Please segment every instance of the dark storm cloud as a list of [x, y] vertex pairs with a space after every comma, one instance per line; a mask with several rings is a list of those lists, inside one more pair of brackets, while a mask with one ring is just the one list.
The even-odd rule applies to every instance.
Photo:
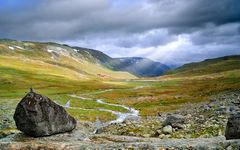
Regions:
[[176, 36], [172, 35], [169, 35], [168, 30], [166, 29], [154, 29], [156, 30], [152, 30], [139, 34], [134, 34], [131, 36], [126, 36], [119, 39], [115, 44], [120, 47], [130, 48], [131, 47], [149, 47], [154, 46], [154, 47], [159, 45], [163, 45], [176, 39]]
[[207, 0], [177, 0], [179, 1], [173, 0], [151, 0], [151, 2], [156, 5], [153, 5], [154, 12], [155, 11], [161, 15], [163, 11], [166, 11], [166, 17], [171, 17], [167, 19], [170, 22], [166, 23], [170, 26], [181, 26], [194, 27], [203, 25], [210, 22], [216, 24], [223, 24], [231, 22], [239, 22], [240, 20], [240, 1], [236, 0], [211, 0], [213, 1]]
[[[130, 7], [118, 9], [118, 6], [110, 5], [115, 1], [99, 0], [84, 1], [72, 0], [43, 0], [41, 1], [37, 1], [28, 8], [15, 10], [15, 7], [11, 7], [0, 10], [0, 14], [1, 30], [6, 32], [1, 32], [1, 36], [8, 35], [20, 39], [23, 37], [27, 38], [42, 39], [73, 39], [84, 34], [98, 32], [114, 31], [135, 32], [140, 33], [144, 31], [150, 30], [163, 27], [168, 28], [172, 27], [180, 29], [199, 27], [210, 22], [214, 24], [223, 24], [231, 22], [238, 22], [240, 19], [240, 0], [223, 0], [219, 1], [199, 0], [194, 0], [190, 1], [186, 0], [161, 0], [139, 1], [139, 4], [135, 3]], [[24, 0], [23, 4], [17, 3], [22, 7], [31, 2], [30, 0]], [[125, 2], [125, 7], [129, 2]]]
[[[24, 40], [54, 41], [73, 44], [102, 50], [113, 56], [121, 56], [132, 55], [147, 56], [161, 61], [164, 54], [170, 54], [163, 49], [172, 49], [171, 57], [167, 60], [178, 58], [176, 53], [181, 53], [181, 57], [186, 60], [199, 60], [194, 57], [201, 58], [206, 57], [207, 53], [216, 56], [225, 54], [224, 49], [219, 48], [218, 44], [231, 54], [239, 53], [240, 17], [240, 0], [130, 0], [91, 0], [87, 1], [73, 0], [23, 0], [21, 1], [15, 0], [10, 1], [0, 1], [0, 38], [10, 38]], [[181, 37], [185, 37], [183, 41]]]
[[209, 25], [207, 26], [203, 29], [198, 31], [191, 34], [191, 39], [194, 44], [198, 45], [211, 44], [209, 43], [220, 44], [238, 44], [240, 40], [240, 23], [233, 23], [229, 24], [226, 24], [218, 26], [214, 25]]

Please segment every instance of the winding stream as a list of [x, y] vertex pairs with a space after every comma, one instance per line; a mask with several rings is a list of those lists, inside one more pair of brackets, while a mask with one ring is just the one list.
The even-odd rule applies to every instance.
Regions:
[[[120, 112], [107, 109], [103, 108], [95, 109], [87, 109], [76, 107], [71, 107], [70, 105], [70, 101], [68, 101], [64, 107], [73, 109], [90, 110], [97, 110], [102, 111], [109, 112], [117, 116], [118, 117], [114, 120], [112, 120], [104, 124], [106, 125], [103, 126], [115, 123], [120, 123], [127, 119], [128, 118], [135, 118], [139, 117], [139, 111], [133, 108], [128, 107], [124, 105], [117, 104], [113, 104], [102, 101], [104, 100], [98, 99], [97, 98], [96, 102], [101, 104], [105, 104], [105, 105], [121, 107], [129, 111], [125, 113], [124, 112]], [[75, 95], [68, 95], [75, 98], [78, 98], [82, 100], [90, 100], [90, 98], [87, 98]]]
[[111, 114], [115, 114], [117, 117], [116, 119], [109, 122], [107, 123], [109, 124], [116, 123], [120, 123], [127, 119], [128, 118], [135, 118], [139, 117], [139, 111], [133, 108], [128, 107], [124, 105], [116, 104], [107, 103], [100, 99], [96, 100], [97, 103], [98, 101], [98, 103], [112, 106], [116, 106], [121, 107], [128, 110], [128, 112], [126, 113], [114, 111], [106, 109], [99, 109], [102, 110], [107, 111], [113, 113]]
[[[115, 111], [108, 109], [103, 108], [95, 109], [89, 109], [77, 107], [71, 107], [70, 101], [67, 102], [64, 107], [74, 109], [78, 109], [92, 111], [98, 110], [101, 111], [109, 112], [117, 116], [117, 118], [108, 122], [102, 124], [101, 122], [101, 127], [107, 126], [111, 124], [117, 123], [121, 123], [125, 120], [129, 118], [138, 118], [139, 116], [139, 111], [135, 109], [124, 105], [108, 103], [101, 99], [98, 99], [94, 101], [98, 102], [97, 103], [106, 105], [113, 106], [121, 107], [129, 111], [127, 112], [121, 112]], [[84, 96], [95, 94], [98, 94], [112, 91], [118, 89], [109, 89], [105, 90], [102, 90], [100, 91], [83, 94], [79, 96], [79, 95], [72, 94], [70, 95], [69, 96], [83, 100], [92, 100], [94, 99], [90, 98]], [[148, 86], [137, 86], [135, 87], [127, 90], [135, 90], [143, 88]], [[96, 133], [97, 131], [98, 130], [94, 131]]]
[[[74, 109], [91, 110], [97, 110], [102, 111], [109, 112], [117, 116], [117, 118], [106, 123], [102, 126], [106, 126], [115, 123], [120, 123], [129, 118], [138, 118], [139, 116], [139, 111], [135, 109], [124, 105], [108, 103], [101, 99], [97, 99], [96, 102], [102, 104], [106, 105], [113, 106], [121, 107], [129, 111], [127, 112], [120, 112], [107, 109], [103, 108], [95, 109], [87, 109], [76, 107], [71, 107], [70, 105], [70, 101], [67, 102], [65, 106], [65, 107]], [[92, 94], [96, 94], [108, 92], [115, 90], [113, 89], [106, 89], [108, 90], [104, 90], [91, 93], [83, 94], [81, 96], [75, 95], [74, 94], [70, 95], [69, 96], [83, 100], [92, 100], [91, 98], [83, 97], [84, 96]], [[138, 86], [136, 87], [128, 90], [134, 90], [146, 87], [147, 86]]]
[[[68, 101], [67, 102], [63, 107], [67, 108], [83, 110], [92, 111], [96, 111], [94, 110], [109, 112], [117, 116], [117, 118], [108, 122], [104, 123], [102, 123], [97, 117], [96, 124], [96, 129], [94, 132], [96, 135], [98, 132], [98, 130], [111, 124], [117, 123], [121, 123], [127, 119], [132, 118], [134, 119], [139, 118], [139, 111], [135, 109], [124, 105], [118, 104], [114, 104], [105, 102], [103, 99], [96, 99], [95, 101], [100, 104], [104, 104], [105, 105], [121, 107], [129, 111], [127, 112], [121, 112], [115, 111], [108, 109], [103, 108], [93, 109], [89, 109], [77, 107], [71, 107], [70, 100]], [[118, 89], [108, 89], [106, 90], [101, 90], [96, 92], [92, 92], [84, 94], [79, 95], [71, 94], [68, 96], [75, 98], [77, 98], [83, 100], [92, 100], [94, 99], [90, 98], [84, 96], [90, 95], [103, 93], [112, 91]], [[127, 90], [135, 90], [143, 88], [148, 86], [144, 85], [146, 86], [137, 86]]]

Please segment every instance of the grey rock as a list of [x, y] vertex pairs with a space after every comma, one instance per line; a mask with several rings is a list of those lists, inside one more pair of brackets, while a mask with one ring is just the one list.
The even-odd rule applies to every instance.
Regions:
[[207, 105], [204, 105], [200, 108], [203, 109], [204, 111], [208, 111], [212, 108], [211, 107]]
[[163, 126], [162, 132], [165, 134], [172, 134], [173, 130], [172, 126], [168, 125], [164, 127]]
[[226, 139], [240, 139], [240, 113], [235, 113], [237, 114], [233, 114], [228, 118], [227, 127], [226, 125], [225, 135]]
[[148, 138], [152, 135], [149, 134], [144, 134], [143, 137]]
[[161, 134], [160, 133], [159, 138], [163, 139], [165, 136], [165, 134]]
[[236, 106], [231, 106], [229, 107], [229, 111], [232, 111], [230, 112], [235, 111], [240, 109]]
[[156, 129], [156, 134], [159, 135], [163, 134], [162, 133], [162, 130], [158, 129], [157, 131]]
[[18, 104], [15, 111], [14, 118], [16, 125], [18, 129], [26, 134], [34, 137], [47, 136], [59, 133], [67, 132], [73, 130], [76, 126], [76, 121], [73, 117], [69, 115], [63, 107], [57, 104], [52, 101], [47, 97], [43, 96], [32, 91], [30, 91]]
[[165, 125], [170, 125], [174, 128], [176, 128], [183, 129], [184, 127], [184, 125], [186, 121], [185, 117], [181, 115], [177, 114], [173, 114], [169, 116], [168, 116], [165, 121], [164, 124]]
[[94, 131], [95, 134], [100, 134], [104, 132], [103, 128], [99, 128]]
[[222, 115], [228, 113], [229, 113], [229, 107], [224, 106], [220, 106], [216, 111], [218, 112], [216, 113]]

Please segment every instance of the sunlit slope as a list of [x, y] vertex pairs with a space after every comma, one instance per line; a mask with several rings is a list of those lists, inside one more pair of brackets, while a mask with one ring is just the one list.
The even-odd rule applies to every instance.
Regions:
[[212, 59], [208, 59], [204, 61], [200, 62], [192, 63], [183, 65], [183, 66], [176, 69], [170, 72], [168, 72], [168, 74], [176, 76], [195, 76], [211, 74], [223, 72], [227, 71], [231, 71], [240, 69], [240, 55], [234, 55], [232, 56], [228, 56]]
[[[0, 40], [0, 105], [8, 107], [7, 112], [13, 112], [17, 104], [26, 93], [31, 86], [39, 93], [47, 96], [61, 105], [65, 105], [69, 99], [72, 107], [79, 107], [79, 109], [73, 109], [71, 108], [67, 109], [72, 115], [78, 119], [95, 121], [97, 117], [102, 120], [110, 120], [115, 118], [116, 116], [109, 112], [101, 111], [97, 109], [103, 108], [115, 111], [127, 111], [119, 107], [115, 107], [97, 103], [94, 99], [86, 101], [70, 97], [69, 95], [74, 94], [78, 95], [97, 91], [102, 89], [123, 88], [123, 86], [103, 83], [113, 80], [126, 79], [134, 79], [136, 77], [126, 72], [113, 71], [93, 61], [96, 59], [86, 52], [76, 50], [66, 46], [54, 43], [21, 42], [10, 40]], [[5, 114], [1, 113], [0, 117]]]
[[94, 63], [88, 59], [95, 59], [90, 56], [86, 57], [87, 53], [79, 52], [78, 50], [65, 46], [53, 43], [40, 43], [26, 42], [8, 41], [10, 40], [4, 41], [2, 40], [0, 43], [0, 63], [1, 68], [10, 68], [22, 71], [31, 72], [36, 73], [34, 74], [50, 75], [62, 77], [73, 80], [79, 80], [100, 79], [104, 78], [105, 79], [128, 79], [136, 77], [126, 72], [122, 72], [112, 71], [99, 64]]
[[213, 59], [208, 59], [204, 61], [200, 62], [187, 64], [180, 67], [171, 72], [167, 75], [159, 78], [162, 80], [177, 80], [182, 81], [182, 85], [184, 85], [183, 91], [186, 93], [190, 93], [190, 91], [192, 95], [203, 96], [214, 94], [225, 91], [229, 91], [236, 90], [240, 89], [240, 55], [236, 55], [232, 56], [229, 56], [221, 57]]
[[115, 103], [123, 104], [134, 108], [140, 110], [140, 115], [157, 115], [158, 112], [165, 112], [174, 111], [178, 109], [183, 109], [190, 106], [189, 104], [197, 103], [206, 101], [210, 100], [212, 96], [223, 92], [234, 91], [240, 89], [240, 66], [239, 56], [226, 56], [228, 57], [219, 58], [211, 60], [207, 60], [199, 63], [187, 64], [173, 71], [167, 75], [162, 76], [157, 78], [149, 78], [131, 81], [127, 83], [138, 87], [131, 90], [121, 89], [106, 93], [98, 94], [99, 98], [104, 98], [108, 100], [108, 102]]

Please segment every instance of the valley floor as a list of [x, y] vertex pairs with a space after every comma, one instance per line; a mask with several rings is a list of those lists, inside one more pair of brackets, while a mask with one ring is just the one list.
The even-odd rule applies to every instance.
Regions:
[[[155, 149], [176, 147], [180, 149], [193, 149], [190, 147], [196, 147], [205, 149], [212, 146], [216, 149], [239, 149], [239, 141], [226, 141], [223, 137], [227, 120], [229, 114], [239, 112], [239, 106], [235, 105], [234, 101], [240, 101], [240, 56], [231, 56], [185, 65], [175, 70], [164, 76], [152, 78], [138, 78], [129, 73], [125, 72], [114, 71], [105, 67], [98, 63], [97, 59], [86, 50], [79, 51], [67, 46], [57, 44], [29, 42], [8, 41], [2, 40], [0, 46], [0, 149], [19, 149], [30, 148], [48, 149], [87, 148], [85, 147], [106, 149], [129, 148]], [[27, 137], [19, 132], [16, 128], [13, 116], [16, 106], [19, 102], [26, 94], [31, 86], [34, 88], [35, 92], [48, 97], [60, 105], [64, 106], [69, 114], [78, 120], [78, 128], [71, 133], [60, 134], [48, 137], [38, 138], [33, 138]], [[173, 125], [164, 124], [169, 116], [175, 118], [181, 122]]]
[[[240, 140], [225, 140], [224, 131], [229, 114], [238, 112], [240, 108], [233, 103], [240, 101], [240, 91], [235, 91], [233, 92], [227, 92], [213, 96], [211, 101], [200, 103], [193, 105], [189, 105], [188, 109], [182, 109], [178, 110], [173, 113], [161, 113], [159, 116], [151, 117], [130, 118], [120, 123], [114, 123], [106, 127], [101, 128], [95, 123], [87, 121], [79, 121], [78, 124], [77, 129], [69, 133], [59, 134], [47, 137], [35, 138], [29, 137], [19, 132], [13, 131], [12, 134], [6, 136], [0, 139], [0, 145], [1, 149], [26, 149], [24, 148], [37, 149], [41, 148], [44, 149], [106, 149], [240, 149]], [[162, 133], [162, 125], [168, 115], [180, 115], [185, 117], [186, 121], [182, 124], [184, 128], [180, 129], [175, 128], [171, 134], [166, 134]], [[95, 134], [95, 129], [99, 129], [99, 134]]]
[[[239, 107], [232, 103], [234, 100], [240, 100], [240, 70], [238, 69], [216, 73], [194, 76], [179, 76], [169, 75], [158, 78], [126, 80], [91, 80], [87, 81], [63, 79], [55, 76], [37, 76], [27, 73], [20, 73], [15, 70], [2, 69], [1, 73], [0, 98], [0, 143], [1, 149], [28, 147], [42, 147], [46, 149], [52, 146], [54, 150], [58, 144], [62, 145], [62, 149], [80, 147], [87, 147], [94, 148], [99, 146], [103, 149], [124, 148], [141, 148], [150, 149], [169, 148], [178, 146], [186, 148], [186, 145], [194, 147], [209, 146], [225, 148], [239, 146], [239, 141], [226, 141], [223, 137], [228, 116], [232, 113], [239, 111]], [[49, 137], [39, 138], [34, 138], [26, 137], [17, 131], [14, 121], [12, 117], [17, 104], [28, 90], [30, 83], [35, 88], [37, 93], [47, 96], [54, 101], [62, 106], [66, 106], [66, 110], [79, 121], [79, 127], [71, 133], [61, 134]], [[185, 121], [177, 127], [168, 127], [167, 132], [164, 123], [167, 117], [172, 115], [184, 118]], [[19, 75], [23, 76], [20, 79]]]

